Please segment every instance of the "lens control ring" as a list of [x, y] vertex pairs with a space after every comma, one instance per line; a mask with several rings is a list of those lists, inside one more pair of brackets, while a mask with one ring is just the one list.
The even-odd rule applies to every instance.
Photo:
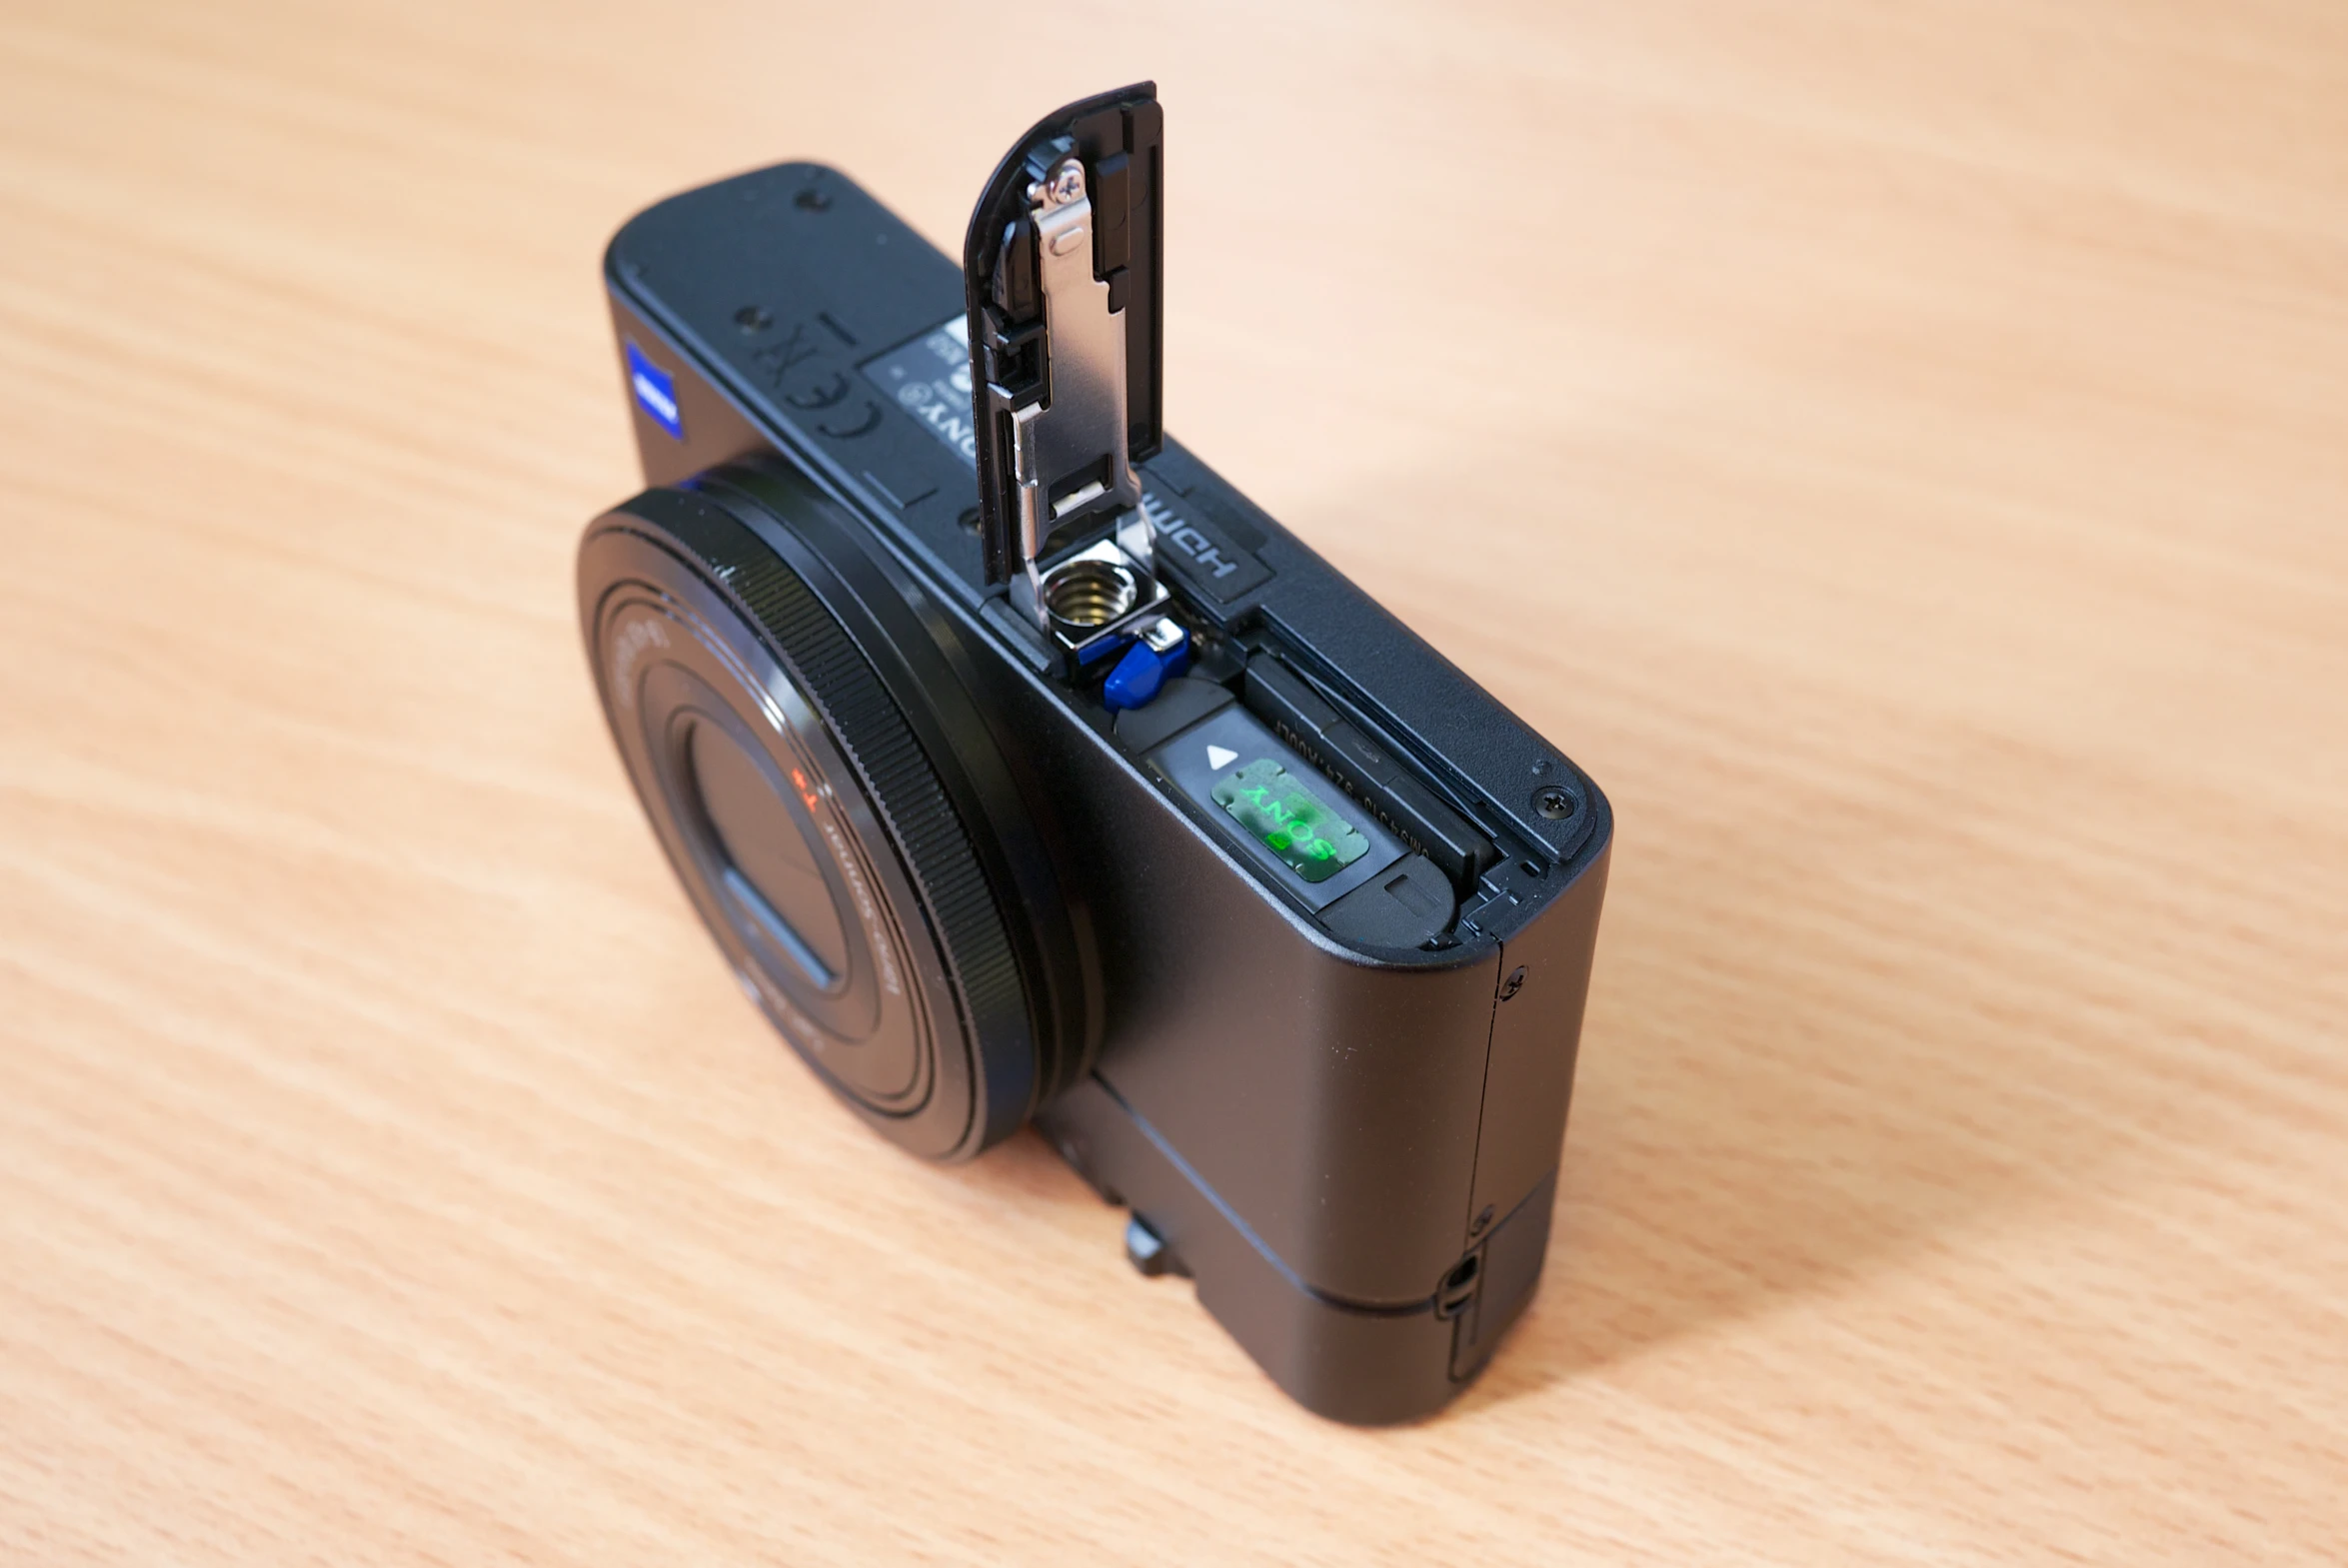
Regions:
[[962, 1158], [1024, 1121], [1038, 1093], [1038, 1050], [1027, 986], [974, 833], [935, 758], [863, 649], [850, 595], [824, 595], [826, 567], [770, 508], [749, 522], [708, 493], [665, 488], [641, 495], [591, 526], [580, 552], [581, 616], [605, 711], [632, 782], [682, 882], [749, 993], [796, 1051], [842, 1098], [893, 1139], [928, 1158]]

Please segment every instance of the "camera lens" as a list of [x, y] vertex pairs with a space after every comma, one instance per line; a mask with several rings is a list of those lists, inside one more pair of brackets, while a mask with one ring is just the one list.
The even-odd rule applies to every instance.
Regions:
[[590, 526], [579, 556], [582, 625], [615, 741], [659, 839], [742, 984], [793, 1048], [843, 1099], [896, 1140], [930, 1158], [964, 1157], [1005, 1135], [1080, 1069], [1084, 1048], [1067, 1021], [1084, 1016], [1064, 909], [1017, 787], [962, 682], [946, 628], [913, 612], [910, 587], [849, 516], [792, 470], [731, 467], [682, 487], [649, 491]]
[[724, 890], [763, 935], [773, 942], [817, 989], [829, 993], [847, 983], [846, 928], [836, 900], [837, 882], [819, 862], [818, 831], [791, 792], [722, 724], [690, 721], [686, 752], [698, 811], [711, 827]]

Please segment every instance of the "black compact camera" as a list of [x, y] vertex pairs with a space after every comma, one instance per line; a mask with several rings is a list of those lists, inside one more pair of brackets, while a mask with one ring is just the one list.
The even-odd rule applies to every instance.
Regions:
[[591, 525], [579, 553], [579, 611], [603, 709], [655, 831], [744, 989], [813, 1072], [874, 1128], [925, 1159], [967, 1159], [1031, 1121], [1107, 1200], [1131, 1208], [1126, 1249], [1144, 1274], [1176, 1273], [1277, 1384], [1310, 1409], [1346, 1422], [1392, 1422], [1434, 1411], [1476, 1374], [1531, 1295], [1543, 1260], [1611, 834], [1607, 801], [1569, 761], [1162, 431], [1165, 181], [1162, 108], [1148, 83], [1065, 107], [1005, 156], [978, 200], [960, 269], [843, 175], [812, 163], [775, 166], [678, 195], [631, 219], [610, 245], [605, 270], [647, 490]]

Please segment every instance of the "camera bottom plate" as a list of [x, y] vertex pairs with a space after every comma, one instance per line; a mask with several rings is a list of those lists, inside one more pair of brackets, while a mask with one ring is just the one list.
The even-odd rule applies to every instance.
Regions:
[[1533, 1293], [1545, 1254], [1555, 1187], [1552, 1172], [1467, 1255], [1440, 1288], [1423, 1301], [1389, 1305], [1350, 1303], [1314, 1290], [1260, 1243], [1167, 1141], [1096, 1074], [1061, 1096], [1039, 1118], [1039, 1126], [1086, 1179], [1110, 1201], [1126, 1204], [1160, 1245], [1149, 1273], [1189, 1275], [1200, 1302], [1279, 1387], [1316, 1414], [1349, 1424], [1382, 1425], [1422, 1418], [1442, 1408], [1479, 1372]]

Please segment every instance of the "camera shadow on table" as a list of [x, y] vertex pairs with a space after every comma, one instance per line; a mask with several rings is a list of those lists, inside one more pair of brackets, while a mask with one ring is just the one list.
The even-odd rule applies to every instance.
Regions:
[[[1892, 736], [1864, 767], [1761, 770], [1743, 782], [1612, 779], [1620, 827], [1584, 1031], [1551, 1245], [1540, 1293], [1464, 1406], [1504, 1398], [1923, 1259], [2060, 1194], [2115, 1151], [2114, 1088], [2096, 1066], [2124, 1053], [2132, 1020], [2082, 993], [2080, 975], [2128, 938], [2071, 924], [2091, 881], [2115, 863], [2050, 826], [2080, 789], [2063, 761], [1979, 736]], [[1995, 804], [1957, 783], [1999, 779]], [[1705, 772], [1694, 758], [1653, 765]]]
[[[2091, 733], [2003, 720], [1970, 689], [1931, 687], [1942, 645], [1978, 608], [1961, 599], [1940, 624], [1905, 626], [1894, 608], [1834, 599], [1829, 582], [1744, 580], [1718, 562], [1681, 608], [1663, 561], [1685, 538], [1616, 543], [1570, 521], [1521, 530], [1518, 568], [1501, 577], [1415, 549], [1409, 517], [1480, 505], [1451, 479], [1401, 473], [1300, 521], [1305, 536], [1345, 545], [1338, 564], [1593, 773], [1614, 802], [1616, 833], [1548, 1257], [1539, 1294], [1459, 1411], [1512, 1396], [1964, 1246], [1964, 1235], [2047, 1203], [2111, 1157], [2158, 1085], [2111, 1080], [2145, 1022], [2091, 978], [2171, 940], [2175, 910], [2141, 896], [2142, 846], [2096, 830], [2144, 782], [2100, 766]], [[1870, 671], [1835, 661], [1873, 641], [1890, 666]], [[1573, 639], [1525, 637], [1526, 627], [1576, 626]], [[1778, 600], [1747, 611], [1734, 595]]]

